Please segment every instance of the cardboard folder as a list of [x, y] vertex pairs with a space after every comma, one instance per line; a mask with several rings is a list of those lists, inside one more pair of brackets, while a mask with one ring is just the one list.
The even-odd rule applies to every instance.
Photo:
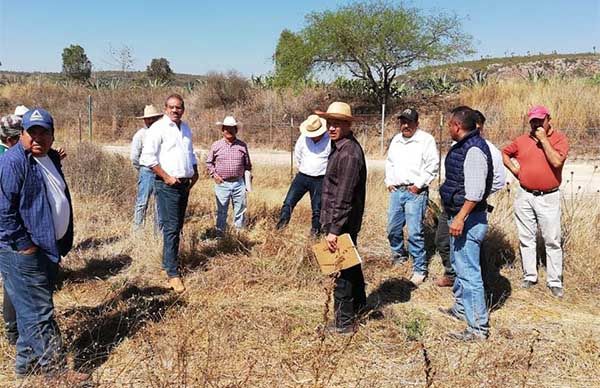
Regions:
[[324, 240], [316, 244], [312, 248], [322, 272], [327, 275], [337, 271], [349, 268], [361, 263], [362, 261], [355, 246], [352, 241], [349, 234], [341, 234], [337, 240], [337, 251], [333, 253], [329, 250], [327, 242]]

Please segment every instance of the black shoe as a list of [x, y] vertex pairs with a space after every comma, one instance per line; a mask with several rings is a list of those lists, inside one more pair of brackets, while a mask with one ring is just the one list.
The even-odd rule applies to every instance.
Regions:
[[334, 334], [346, 336], [350, 336], [355, 334], [357, 330], [356, 331], [355, 325], [337, 326], [335, 322], [331, 322], [324, 328], [324, 332], [330, 334]]
[[288, 225], [289, 221], [290, 220], [284, 219], [280, 219], [276, 225], [276, 230], [281, 230], [283, 229]]
[[393, 253], [391, 256], [391, 261], [393, 266], [400, 266], [407, 262], [409, 258], [405, 255]]
[[527, 280], [523, 280], [521, 286], [522, 288], [527, 289], [532, 287], [536, 285], [538, 283], [533, 281]]
[[466, 329], [461, 332], [452, 332], [448, 334], [448, 336], [454, 339], [455, 339], [466, 342], [483, 341], [487, 340], [488, 336], [487, 334], [476, 333]]
[[465, 320], [464, 316], [463, 316], [459, 314], [452, 308], [438, 308], [438, 312], [439, 311], [447, 316], [460, 321], [464, 321]]

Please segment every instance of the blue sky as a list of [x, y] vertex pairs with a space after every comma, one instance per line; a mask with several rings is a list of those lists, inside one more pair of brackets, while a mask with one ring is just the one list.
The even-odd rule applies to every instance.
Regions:
[[[170, 1], [108, 0], [103, 1], [31, 0], [0, 0], [0, 70], [43, 71], [61, 71], [61, 50], [72, 43], [82, 45], [97, 70], [108, 70], [116, 67], [109, 64], [108, 45], [118, 48], [125, 44], [132, 48], [136, 62], [134, 68], [142, 71], [153, 57], [166, 57], [175, 72], [201, 74], [213, 70], [218, 71], [237, 70], [246, 75], [266, 73], [272, 69], [271, 57], [280, 32], [285, 28], [297, 31], [304, 25], [304, 17], [308, 12], [329, 9], [348, 2], [323, 0], [287, 1]], [[502, 56], [507, 52], [522, 54], [528, 52], [590, 52], [595, 45], [600, 52], [600, 0], [535, 0], [471, 1], [411, 0], [405, 3], [432, 12], [444, 11], [453, 12], [464, 18], [464, 30], [473, 35], [478, 58], [485, 55]]]

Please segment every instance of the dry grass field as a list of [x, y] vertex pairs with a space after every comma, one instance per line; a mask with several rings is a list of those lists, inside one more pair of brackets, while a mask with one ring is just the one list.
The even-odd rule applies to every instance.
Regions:
[[[410, 267], [394, 268], [389, 264], [386, 228], [387, 196], [378, 170], [369, 174], [366, 215], [359, 238], [359, 250], [363, 258], [369, 301], [383, 312], [383, 319], [366, 319], [353, 337], [322, 335], [317, 329], [331, 318], [330, 281], [322, 276], [310, 253], [309, 227], [310, 205], [306, 198], [298, 205], [289, 228], [280, 233], [273, 228], [289, 183], [289, 169], [263, 165], [256, 165], [254, 190], [249, 196], [249, 228], [241, 233], [228, 235], [219, 241], [210, 237], [215, 211], [212, 182], [203, 176], [191, 194], [181, 249], [187, 290], [181, 297], [168, 291], [160, 267], [161, 241], [153, 235], [150, 225], [142, 234], [133, 234], [131, 227], [135, 172], [121, 156], [104, 154], [98, 148], [84, 144], [69, 149], [65, 170], [75, 198], [76, 248], [63, 260], [62, 283], [55, 297], [58, 320], [69, 352], [69, 362], [74, 368], [92, 373], [94, 387], [433, 387], [600, 387], [600, 249], [595, 243], [600, 240], [600, 205], [597, 197], [567, 196], [563, 200], [566, 296], [561, 300], [553, 299], [543, 283], [545, 273], [542, 266], [539, 286], [526, 290], [520, 288], [520, 263], [509, 188], [497, 194], [485, 248], [485, 277], [491, 306], [491, 336], [487, 342], [463, 343], [447, 338], [447, 331], [462, 329], [462, 325], [445, 317], [436, 309], [452, 305], [451, 290], [438, 288], [430, 281], [417, 290], [409, 286]], [[13, 386], [14, 350], [1, 336], [0, 343], [0, 386]], [[432, 246], [435, 217], [433, 204], [427, 216], [427, 237], [431, 279], [442, 274], [440, 261]], [[23, 381], [23, 386], [45, 386], [39, 376]], [[437, 191], [433, 189], [431, 202], [437, 202]]]

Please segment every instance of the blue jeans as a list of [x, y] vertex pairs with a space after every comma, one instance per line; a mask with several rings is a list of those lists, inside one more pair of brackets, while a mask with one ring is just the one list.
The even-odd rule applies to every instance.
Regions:
[[[456, 273], [453, 291], [455, 297], [454, 312], [465, 318], [468, 325], [468, 330], [486, 336], [489, 331], [489, 315], [485, 300], [484, 288], [481, 271], [480, 256], [480, 249], [488, 228], [486, 211], [478, 211], [470, 214], [465, 221], [463, 233], [458, 237], [450, 237], [451, 250], [450, 254], [452, 266]], [[452, 223], [453, 217], [449, 217], [448, 224]]]
[[39, 251], [30, 255], [24, 255], [8, 249], [0, 249], [0, 267], [6, 291], [16, 310], [17, 322], [19, 334], [16, 346], [16, 361], [15, 370], [18, 375], [25, 375], [35, 370], [39, 370], [45, 372], [55, 368], [64, 366], [64, 354], [61, 336], [54, 314], [53, 296], [58, 270], [58, 264], [51, 261], [44, 253]]
[[[137, 229], [142, 226], [145, 220], [149, 200], [154, 191], [155, 174], [149, 167], [141, 166], [138, 174], [136, 203], [134, 209], [134, 225]], [[160, 225], [160, 218], [158, 212], [158, 205], [155, 208], [155, 231], [158, 232]]]
[[425, 243], [423, 227], [423, 220], [427, 206], [428, 196], [428, 191], [424, 191], [416, 195], [405, 189], [400, 188], [395, 191], [390, 193], [390, 201], [388, 215], [388, 227], [387, 231], [392, 253], [398, 256], [407, 256], [404, 244], [403, 227], [407, 223], [408, 235], [408, 253], [413, 257], [413, 272], [423, 275], [426, 275], [428, 271], [428, 266], [425, 247]]
[[160, 180], [155, 180], [155, 189], [159, 212], [161, 219], [163, 238], [163, 263], [162, 267], [170, 278], [179, 276], [179, 261], [178, 256], [181, 231], [183, 227], [185, 214], [187, 206], [189, 193], [189, 186], [186, 184], [178, 184], [169, 186]]
[[311, 200], [312, 218], [312, 222], [311, 223], [313, 231], [320, 231], [320, 225], [321, 195], [322, 190], [323, 176], [314, 177], [302, 173], [298, 173], [292, 182], [283, 204], [279, 218], [287, 223], [290, 219], [294, 208], [297, 204], [308, 191]]
[[226, 181], [220, 184], [215, 184], [215, 191], [217, 207], [217, 214], [216, 229], [222, 232], [224, 232], [227, 226], [227, 214], [230, 200], [232, 202], [234, 214], [234, 225], [237, 229], [241, 229], [245, 226], [246, 200], [246, 189], [244, 179], [241, 178], [236, 181], [230, 182]]

